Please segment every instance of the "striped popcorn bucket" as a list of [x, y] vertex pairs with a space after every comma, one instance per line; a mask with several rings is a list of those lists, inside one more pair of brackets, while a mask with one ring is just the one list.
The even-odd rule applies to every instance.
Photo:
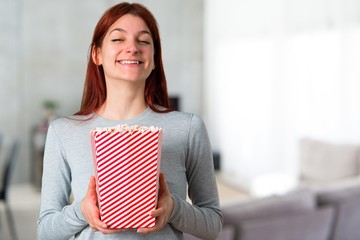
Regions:
[[162, 128], [120, 125], [107, 128], [97, 128], [91, 131], [91, 142], [92, 146], [99, 207], [101, 220], [111, 228], [120, 228], [124, 229], [146, 227], [153, 227], [156, 219], [148, 214], [156, 208], [158, 187], [159, 170], [161, 155]]

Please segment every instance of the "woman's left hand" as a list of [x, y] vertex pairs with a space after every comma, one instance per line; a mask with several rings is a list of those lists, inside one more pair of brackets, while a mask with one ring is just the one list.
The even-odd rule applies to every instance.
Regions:
[[139, 233], [146, 233], [155, 232], [160, 230], [164, 228], [164, 227], [168, 222], [171, 216], [173, 210], [174, 204], [173, 198], [172, 197], [170, 193], [163, 173], [160, 173], [159, 180], [159, 189], [158, 198], [157, 209], [150, 212], [150, 215], [156, 218], [156, 222], [154, 227], [150, 228], [140, 228], [136, 231]]

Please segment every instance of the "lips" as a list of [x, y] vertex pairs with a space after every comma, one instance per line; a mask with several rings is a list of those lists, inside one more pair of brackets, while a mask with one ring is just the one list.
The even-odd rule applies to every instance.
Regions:
[[119, 60], [115, 61], [121, 64], [127, 65], [134, 64], [140, 64], [143, 62], [136, 60]]

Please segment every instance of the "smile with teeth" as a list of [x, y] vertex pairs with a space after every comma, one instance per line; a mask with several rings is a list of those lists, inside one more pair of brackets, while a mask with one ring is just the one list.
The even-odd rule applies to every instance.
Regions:
[[119, 62], [121, 64], [139, 64], [142, 62], [135, 60], [120, 60], [116, 61]]

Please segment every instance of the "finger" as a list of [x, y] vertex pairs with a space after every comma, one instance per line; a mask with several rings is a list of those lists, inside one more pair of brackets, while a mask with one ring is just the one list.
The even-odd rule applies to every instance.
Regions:
[[154, 228], [156, 227], [152, 228], [141, 228], [137, 229], [137, 233], [146, 234], [157, 231], [158, 230]]
[[165, 226], [166, 222], [165, 223], [165, 219], [160, 213], [159, 217], [156, 218], [156, 222], [154, 227], [148, 228], [140, 228], [136, 231], [139, 233], [143, 233], [144, 234], [152, 232], [155, 232], [160, 230]]
[[107, 225], [98, 218], [98, 216], [96, 216], [93, 221], [94, 221], [94, 224], [97, 229], [107, 229], [108, 227]]
[[91, 201], [95, 204], [97, 204], [97, 200], [96, 185], [95, 177], [91, 175], [88, 187], [87, 195], [90, 200], [91, 198]]
[[88, 191], [92, 191], [92, 190], [96, 189], [96, 185], [95, 178], [96, 177], [92, 176], [91, 175], [88, 187]]
[[155, 210], [151, 211], [149, 215], [153, 217], [158, 217], [162, 215], [163, 213], [164, 215], [164, 210], [165, 212], [164, 208], [160, 207], [162, 208], [159, 208]]
[[169, 193], [169, 191], [168, 187], [165, 177], [166, 176], [162, 173], [160, 173], [159, 176], [159, 181], [160, 187], [165, 194]]
[[146, 233], [156, 232], [162, 229], [164, 225], [163, 223], [164, 221], [158, 218], [156, 222], [156, 225], [154, 227], [150, 228], [141, 228], [137, 229], [137, 233], [148, 234]]

